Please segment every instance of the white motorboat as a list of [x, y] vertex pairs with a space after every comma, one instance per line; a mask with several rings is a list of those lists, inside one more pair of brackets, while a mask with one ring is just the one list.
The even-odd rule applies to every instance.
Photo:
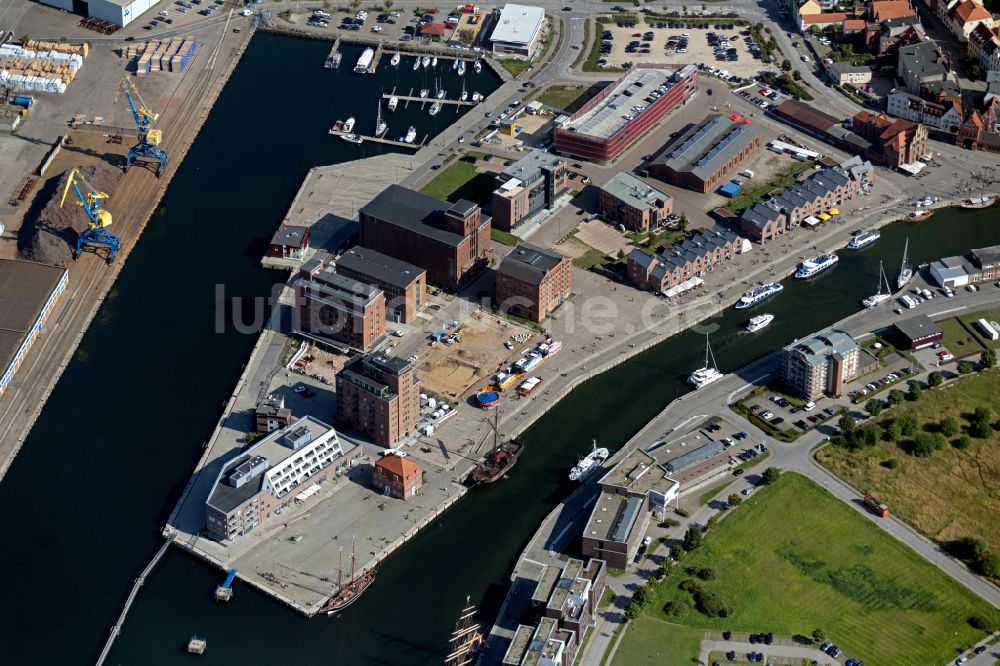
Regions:
[[399, 102], [399, 98], [395, 95], [389, 98], [388, 106], [388, 110], [395, 111], [397, 107]]
[[436, 101], [432, 104], [429, 110], [429, 115], [433, 117], [437, 115], [441, 111], [441, 106], [440, 102]]
[[809, 278], [831, 268], [837, 264], [839, 259], [835, 253], [825, 253], [802, 262], [793, 277], [800, 279]]
[[758, 315], [751, 318], [745, 328], [749, 332], [756, 332], [768, 326], [776, 317], [772, 314], [761, 314], [763, 315]]
[[580, 460], [571, 470], [568, 477], [572, 481], [583, 481], [599, 468], [601, 464], [609, 458], [610, 452], [605, 448], [598, 448], [596, 444], [596, 440], [592, 441], [592, 451]]
[[754, 306], [776, 294], [784, 290], [782, 284], [775, 282], [771, 282], [756, 287], [744, 293], [735, 305], [735, 309], [746, 309]]
[[418, 70], [421, 66], [421, 59], [418, 55], [415, 59], [413, 66], [414, 71]]
[[416, 131], [415, 127], [411, 126], [408, 129], [407, 133], [403, 139], [402, 138], [403, 142], [410, 144], [414, 143], [416, 136]]
[[341, 129], [344, 133], [351, 133], [356, 122], [354, 117], [349, 117], [344, 123]]
[[422, 98], [427, 98], [429, 94], [429, 89], [424, 88], [420, 90], [419, 95]]
[[715, 360], [711, 350], [707, 333], [706, 336], [706, 353], [704, 366], [693, 371], [688, 378], [688, 382], [694, 384], [696, 389], [700, 389], [724, 377], [724, 375], [717, 369]]
[[428, 56], [423, 56], [421, 60], [422, 65], [425, 69], [430, 67], [430, 57]]
[[396, 52], [392, 57], [389, 63], [393, 66], [398, 66], [400, 62], [401, 58], [399, 52]]
[[345, 141], [356, 144], [361, 144], [364, 140], [359, 135], [351, 133], [352, 134], [345, 134], [340, 137]]
[[460, 60], [458, 65], [457, 72], [459, 76], [463, 76], [466, 70], [466, 64], [464, 60]]
[[438, 62], [438, 60], [436, 56], [433, 56], [431, 59], [431, 65], [432, 67], [436, 67]]
[[869, 230], [855, 234], [848, 245], [848, 249], [862, 249], [872, 244], [880, 239], [880, 231], [876, 230]]
[[480, 92], [473, 92], [472, 97], [472, 101], [477, 103], [481, 101], [482, 101], [483, 97]]
[[366, 48], [359, 58], [354, 68], [354, 73], [363, 73], [367, 72], [369, 67], [371, 64], [374, 57], [374, 49], [370, 48]]
[[478, 60], [478, 59], [474, 61], [473, 67], [476, 74], [477, 74], [481, 73], [482, 67], [480, 60]]

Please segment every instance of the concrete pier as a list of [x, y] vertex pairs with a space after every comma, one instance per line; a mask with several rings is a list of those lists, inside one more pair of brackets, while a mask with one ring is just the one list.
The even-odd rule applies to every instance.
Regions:
[[383, 52], [383, 42], [379, 41], [378, 45], [376, 48], [374, 56], [371, 63], [368, 68], [367, 73], [369, 74], [373, 74], [376, 72], [377, 68], [382, 56]]
[[[445, 98], [439, 99], [428, 96], [427, 98], [409, 95], [405, 96], [399, 95], [394, 95], [401, 101], [407, 102], [412, 101], [420, 103], [427, 102], [437, 102], [443, 105], [470, 106], [476, 106], [480, 102], [464, 101]], [[391, 98], [394, 94], [387, 94], [383, 93], [382, 98], [387, 99]]]
[[427, 137], [421, 142], [408, 143], [404, 141], [389, 139], [382, 137], [377, 137], [344, 132], [340, 130], [330, 129], [329, 134], [336, 136], [342, 136], [350, 134], [354, 134], [366, 141], [374, 142], [406, 148], [420, 148], [426, 143]]

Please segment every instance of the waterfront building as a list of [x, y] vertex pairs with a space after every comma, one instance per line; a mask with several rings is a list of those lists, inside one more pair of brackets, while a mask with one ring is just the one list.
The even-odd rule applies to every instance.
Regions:
[[507, 3], [502, 9], [490, 37], [493, 52], [498, 54], [530, 57], [540, 42], [545, 19], [544, 8]]
[[873, 114], [867, 111], [860, 111], [853, 118], [853, 132], [871, 142], [871, 147], [865, 154], [867, 158], [889, 168], [898, 168], [918, 162], [923, 155], [927, 154], [928, 129], [925, 125], [902, 119], [890, 120], [883, 114]]
[[112, 24], [123, 27], [128, 25], [157, 3], [153, 0], [90, 0], [84, 3], [79, 3], [72, 0], [41, 0], [42, 4], [58, 8], [70, 13], [79, 13], [84, 14], [88, 17], [100, 19]]
[[913, 351], [930, 346], [943, 339], [943, 330], [925, 314], [920, 314], [904, 320], [898, 321], [893, 324], [896, 335], [900, 340], [899, 348]]
[[359, 211], [361, 242], [362, 246], [426, 269], [428, 282], [456, 291], [474, 272], [485, 268], [488, 264], [491, 248], [491, 219], [482, 215], [478, 205], [465, 200], [450, 204], [395, 184], [389, 186]]
[[284, 397], [279, 394], [275, 394], [267, 396], [259, 402], [255, 410], [255, 432], [266, 434], [287, 427], [291, 420], [291, 410], [285, 407]]
[[619, 172], [599, 189], [598, 202], [600, 215], [606, 221], [615, 225], [619, 224], [636, 231], [645, 232], [658, 227], [673, 211], [673, 200], [671, 196], [651, 186], [644, 181], [626, 172]]
[[414, 498], [421, 487], [423, 482], [423, 469], [411, 458], [390, 454], [382, 457], [373, 465], [371, 480], [372, 487], [383, 495], [406, 501]]
[[278, 258], [301, 260], [309, 249], [310, 228], [285, 224], [281, 224], [272, 237], [269, 246], [269, 257]]
[[325, 482], [344, 473], [360, 459], [362, 449], [349, 445], [345, 450], [333, 428], [312, 416], [305, 416], [283, 429], [274, 431], [240, 452], [223, 466], [216, 477], [205, 504], [207, 533], [214, 539], [232, 541], [276, 519], [280, 511], [296, 502], [304, 501], [317, 492]]
[[537, 322], [541, 321], [570, 295], [572, 287], [572, 265], [569, 257], [526, 243], [521, 243], [502, 259], [496, 271], [495, 305], [502, 310]]
[[337, 412], [337, 423], [343, 428], [366, 436], [376, 443], [388, 447], [393, 445], [416, 430], [419, 423], [419, 386], [414, 366], [404, 359], [380, 355], [363, 356], [359, 354], [353, 357], [336, 376]]
[[824, 395], [839, 396], [847, 383], [878, 368], [878, 359], [862, 349], [847, 332], [837, 329], [828, 329], [809, 338], [792, 343], [782, 350], [781, 378], [792, 393], [804, 399], [815, 400]]
[[972, 249], [967, 257], [952, 256], [931, 262], [929, 269], [930, 276], [939, 286], [955, 289], [966, 285], [1000, 278], [1000, 245], [983, 248]]
[[304, 338], [322, 346], [343, 350], [352, 349], [365, 352], [384, 336], [386, 328], [385, 319], [385, 296], [381, 289], [336, 273], [332, 265], [324, 266], [319, 260], [310, 260], [301, 267], [299, 275], [292, 283], [295, 291], [297, 319], [294, 325], [295, 332]]
[[335, 262], [337, 273], [366, 284], [372, 285], [382, 290], [385, 294], [386, 320], [398, 323], [412, 323], [426, 304], [427, 273], [424, 269], [368, 248], [354, 247], [344, 252]]
[[69, 275], [66, 268], [25, 261], [2, 259], [0, 263], [0, 374], [0, 396], [4, 393], [11, 384], [14, 376], [28, 350], [40, 334], [57, 301], [68, 285]]
[[558, 156], [536, 149], [523, 158], [509, 166], [496, 176], [496, 188], [492, 195], [492, 226], [503, 231], [510, 232], [529, 218], [543, 209], [551, 209], [555, 202], [567, 189], [568, 173], [565, 160]]
[[671, 501], [675, 501], [679, 493], [679, 483], [671, 478], [668, 471], [651, 455], [638, 448], [612, 468], [599, 482], [601, 491], [582, 534], [582, 555], [604, 560], [609, 567], [624, 569], [632, 562], [648, 526], [651, 513], [655, 510], [663, 511]]
[[721, 227], [717, 229], [699, 231], [687, 239], [654, 255], [648, 254], [639, 249], [633, 249], [628, 257], [626, 272], [629, 282], [640, 289], [647, 289], [672, 296], [701, 284], [703, 275], [721, 265], [734, 259], [736, 255], [749, 250], [749, 242], [727, 229]]
[[732, 120], [720, 114], [712, 114], [674, 139], [650, 166], [649, 174], [672, 184], [704, 193], [711, 192], [726, 182], [728, 175], [733, 172], [760, 147], [760, 132], [755, 124]]
[[[569, 118], [562, 117], [556, 120], [555, 139], [555, 151], [560, 154], [573, 156], [607, 165], [619, 156], [648, 130], [676, 107], [684, 105], [698, 89], [697, 68], [693, 65], [677, 66], [642, 64], [630, 69], [603, 90]], [[630, 108], [640, 104], [646, 105], [640, 112]]]

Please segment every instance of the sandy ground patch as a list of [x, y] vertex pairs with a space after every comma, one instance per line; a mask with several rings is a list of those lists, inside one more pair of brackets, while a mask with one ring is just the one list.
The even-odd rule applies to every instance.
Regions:
[[584, 222], [577, 226], [577, 239], [609, 256], [616, 256], [619, 251], [627, 251], [630, 245], [630, 241], [605, 222], [598, 220]]

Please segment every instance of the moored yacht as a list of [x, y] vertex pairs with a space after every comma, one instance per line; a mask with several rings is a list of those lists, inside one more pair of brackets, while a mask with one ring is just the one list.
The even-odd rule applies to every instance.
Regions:
[[571, 470], [568, 477], [572, 481], [582, 481], [599, 468], [601, 463], [608, 459], [609, 455], [609, 451], [605, 448], [598, 448], [596, 444], [596, 440], [593, 440], [591, 452], [580, 460]]
[[783, 285], [776, 282], [771, 282], [754, 288], [744, 293], [735, 306], [736, 309], [744, 309], [749, 308], [769, 298], [774, 295], [783, 291]]
[[436, 101], [432, 104], [429, 110], [429, 115], [433, 117], [437, 115], [441, 111], [441, 106], [440, 102]]
[[402, 138], [403, 142], [411, 144], [414, 143], [416, 136], [416, 131], [415, 127], [411, 126], [408, 129], [407, 133], [403, 139]]
[[398, 66], [400, 62], [401, 58], [399, 52], [395, 52], [397, 53], [394, 53], [390, 61], [391, 66]]
[[387, 107], [391, 111], [395, 111], [397, 107], [399, 102], [399, 98], [397, 96], [393, 95], [389, 100]]
[[480, 73], [482, 69], [481, 61], [478, 59], [474, 61], [473, 67], [476, 74]]
[[880, 231], [876, 230], [868, 230], [855, 234], [848, 245], [847, 244], [848, 249], [861, 249], [875, 243], [881, 236]]
[[863, 306], [868, 309], [874, 308], [884, 302], [888, 301], [891, 297], [891, 290], [889, 286], [887, 278], [885, 274], [882, 262], [880, 260], [879, 269], [879, 275], [877, 289], [877, 293], [862, 300]]
[[459, 76], [463, 76], [466, 70], [466, 64], [464, 60], [460, 60], [458, 65], [457, 72]]
[[908, 263], [908, 237], [904, 244], [904, 252], [900, 272], [897, 278], [896, 286], [898, 290], [902, 290], [911, 281], [914, 276], [914, 272]]
[[745, 328], [749, 332], [755, 332], [767, 327], [774, 319], [776, 317], [772, 314], [762, 314], [751, 318]]
[[706, 335], [706, 349], [705, 362], [704, 366], [693, 371], [688, 378], [688, 382], [695, 385], [696, 389], [700, 389], [724, 377], [724, 375], [717, 369], [714, 357], [712, 353], [707, 333]]
[[429, 89], [424, 88], [420, 90], [419, 95], [422, 98], [427, 98], [429, 94]]
[[839, 260], [836, 254], [832, 253], [825, 253], [804, 261], [800, 265], [794, 276], [796, 278], [802, 279], [812, 277], [835, 266]]
[[349, 117], [343, 124], [341, 128], [340, 128], [343, 132], [348, 133], [352, 132], [354, 126], [356, 121], [354, 117]]

